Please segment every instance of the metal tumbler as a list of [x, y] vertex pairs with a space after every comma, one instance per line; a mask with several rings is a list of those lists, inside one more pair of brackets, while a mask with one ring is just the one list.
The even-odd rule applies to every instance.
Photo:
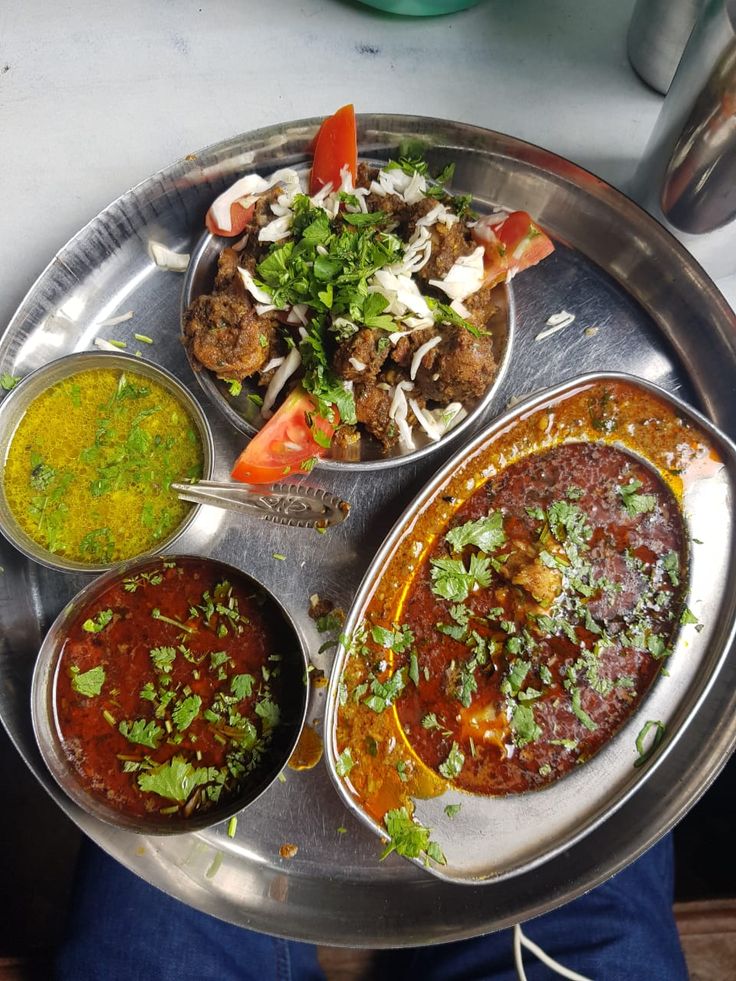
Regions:
[[686, 47], [643, 157], [629, 189], [632, 196], [678, 238], [715, 279], [736, 273], [736, 0], [708, 0]]

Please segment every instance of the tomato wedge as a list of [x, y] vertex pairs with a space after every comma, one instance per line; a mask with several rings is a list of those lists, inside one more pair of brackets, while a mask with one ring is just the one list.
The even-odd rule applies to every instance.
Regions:
[[314, 457], [323, 456], [329, 447], [335, 428], [339, 421], [337, 411], [333, 406], [335, 419], [333, 424], [317, 414], [314, 399], [299, 385], [291, 392], [282, 405], [246, 447], [236, 461], [231, 475], [235, 480], [255, 484], [275, 482], [290, 474], [303, 469], [303, 464]]
[[241, 235], [245, 230], [252, 218], [255, 206], [254, 204], [246, 208], [239, 202], [233, 202], [230, 207], [231, 228], [228, 230], [221, 229], [217, 224], [212, 213], [212, 209], [208, 210], [205, 221], [207, 229], [211, 234], [224, 237], [235, 237]]
[[501, 223], [495, 227], [496, 235], [506, 249], [506, 257], [511, 274], [513, 275], [535, 265], [554, 251], [554, 244], [532, 219], [529, 214], [523, 211], [517, 211], [512, 213]]
[[326, 183], [331, 183], [333, 191], [341, 185], [341, 169], [347, 165], [355, 182], [357, 171], [357, 134], [354, 108], [351, 103], [339, 109], [334, 115], [325, 119], [318, 132], [315, 142], [313, 164], [310, 179], [310, 194], [316, 194]]

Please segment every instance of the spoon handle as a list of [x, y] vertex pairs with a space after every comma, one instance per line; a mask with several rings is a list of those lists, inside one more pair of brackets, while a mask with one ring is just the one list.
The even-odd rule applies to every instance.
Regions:
[[194, 483], [172, 483], [171, 486], [181, 500], [218, 507], [239, 513], [256, 515], [267, 521], [289, 526], [309, 528], [324, 528], [340, 524], [347, 516], [351, 507], [348, 503], [319, 488], [308, 487], [300, 484], [275, 484], [265, 487], [231, 482], [199, 481]]

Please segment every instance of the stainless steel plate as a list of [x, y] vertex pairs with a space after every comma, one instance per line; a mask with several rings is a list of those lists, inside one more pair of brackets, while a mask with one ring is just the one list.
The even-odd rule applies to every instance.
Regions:
[[[332, 787], [324, 764], [304, 773], [290, 772], [250, 808], [233, 841], [220, 830], [162, 841], [110, 830], [69, 804], [45, 770], [33, 741], [28, 701], [32, 668], [45, 628], [85, 580], [34, 567], [4, 543], [0, 543], [0, 716], [28, 765], [68, 814], [107, 851], [150, 882], [209, 913], [268, 932], [327, 943], [384, 946], [445, 941], [480, 934], [537, 914], [584, 892], [632, 860], [676, 822], [714, 778], [736, 742], [736, 656], [729, 651], [716, 684], [703, 699], [687, 732], [646, 784], [610, 818], [570, 850], [527, 873], [478, 890], [440, 882], [395, 856], [379, 864], [376, 839], [348, 814]], [[467, 125], [413, 117], [369, 115], [359, 118], [361, 144], [369, 155], [381, 157], [405, 139], [421, 138], [434, 148], [433, 161], [456, 160], [456, 185], [488, 203], [496, 199], [530, 211], [563, 243], [552, 257], [514, 282], [517, 328], [513, 364], [487, 416], [497, 414], [509, 401], [588, 370], [621, 370], [647, 378], [702, 409], [730, 436], [736, 435], [736, 318], [711, 282], [667, 233], [617, 191], [561, 158], [519, 141]], [[151, 238], [188, 252], [200, 236], [204, 214], [215, 193], [242, 168], [301, 164], [319, 120], [309, 120], [242, 135], [171, 166], [118, 199], [61, 250], [35, 284], [0, 340], [0, 372], [22, 375], [56, 355], [87, 348], [96, 334], [130, 341], [136, 331], [156, 338], [144, 353], [195, 386], [179, 341], [180, 275], [155, 268], [146, 251]], [[306, 613], [310, 593], [330, 597], [347, 608], [381, 540], [409, 501], [446, 457], [427, 463], [410, 464], [387, 473], [319, 472], [319, 483], [354, 505], [349, 520], [326, 534], [231, 519], [226, 513], [204, 508], [179, 544], [182, 551], [202, 552], [241, 567], [276, 592], [292, 614], [314, 657], [321, 641]], [[215, 480], [223, 477], [242, 443], [222, 419], [212, 418], [216, 449]], [[551, 314], [564, 308], [576, 314], [576, 323], [542, 342], [533, 340]], [[94, 324], [131, 309], [136, 316], [118, 327], [101, 329]], [[316, 689], [307, 719], [322, 717], [325, 689]], [[287, 841], [300, 847], [294, 859], [281, 859], [278, 848]]]
[[[686, 731], [702, 699], [716, 679], [736, 633], [736, 599], [731, 585], [736, 575], [736, 529], [731, 505], [736, 495], [736, 446], [689, 406], [645, 382], [621, 374], [597, 373], [575, 378], [527, 400], [505, 413], [452, 457], [407, 508], [373, 560], [360, 587], [343, 631], [349, 638], [365, 619], [373, 595], [395, 581], [397, 597], [419, 571], [407, 556], [418, 535], [417, 522], [431, 509], [442, 512], [448, 494], [463, 500], [477, 493], [495, 441], [523, 421], [535, 431], [553, 407], [581, 392], [600, 391], [606, 383], [627, 382], [657, 397], [654, 418], [660, 410], [688, 423], [705, 456], [682, 464], [683, 497], [681, 502], [690, 557], [687, 603], [701, 622], [697, 630], [693, 626], [681, 628], [676, 635], [672, 657], [667, 659], [667, 678], [659, 677], [623, 726], [587, 763], [539, 791], [492, 797], [458, 791], [449, 786], [441, 795], [414, 799], [416, 817], [427, 827], [447, 858], [444, 866], [430, 862], [427, 869], [442, 880], [471, 884], [488, 883], [531, 872], [536, 866], [569, 849], [613, 814], [653, 776]], [[331, 678], [325, 722], [325, 746], [332, 779], [349, 809], [379, 837], [385, 838], [385, 828], [373, 818], [337, 772], [339, 688], [349, 655], [345, 645], [339, 645]], [[635, 740], [646, 719], [664, 720], [667, 729], [663, 744], [646, 767], [636, 768]], [[630, 435], [601, 437], [607, 443], [639, 454], [656, 470], [657, 461], [646, 453], [632, 423]], [[512, 444], [520, 460], [558, 445], [554, 438], [540, 436], [539, 441]], [[446, 804], [461, 804], [461, 812], [451, 820], [443, 813]], [[571, 429], [565, 441], [585, 439], [583, 422], [578, 433]], [[391, 616], [399, 620], [400, 612], [388, 600]], [[357, 759], [362, 744], [350, 741]]]

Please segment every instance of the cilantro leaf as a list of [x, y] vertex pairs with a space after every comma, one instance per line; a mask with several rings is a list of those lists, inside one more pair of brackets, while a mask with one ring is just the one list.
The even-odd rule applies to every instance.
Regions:
[[[644, 764], [656, 751], [664, 738], [666, 730], [665, 724], [660, 721], [652, 720], [648, 720], [637, 735], [635, 743], [636, 749], [639, 755], [634, 764], [637, 768]], [[645, 746], [648, 734], [653, 729], [655, 730], [654, 735], [647, 748]]]
[[449, 804], [444, 807], [444, 812], [448, 818], [453, 818], [460, 812], [462, 805], [460, 804]]
[[79, 673], [79, 668], [74, 666], [71, 669], [72, 674], [71, 683], [72, 689], [85, 697], [95, 697], [99, 695], [105, 680], [106, 674], [104, 668], [99, 665], [83, 673]]
[[176, 657], [176, 650], [172, 647], [158, 647], [150, 650], [149, 655], [157, 671], [167, 673], [171, 672], [173, 663]]
[[522, 748], [529, 743], [538, 740], [542, 734], [542, 730], [535, 721], [532, 705], [518, 704], [514, 706], [510, 724], [515, 744], [518, 748]]
[[581, 690], [577, 687], [572, 690], [571, 697], [572, 710], [581, 723], [590, 731], [594, 731], [599, 727], [582, 707], [581, 698]]
[[396, 671], [387, 681], [382, 682], [374, 678], [370, 685], [372, 694], [363, 702], [375, 712], [379, 713], [394, 702], [402, 692], [405, 686], [406, 667]]
[[453, 779], [459, 775], [464, 765], [465, 757], [457, 743], [453, 741], [450, 751], [445, 761], [438, 768], [440, 773], [449, 780]]
[[253, 676], [249, 674], [238, 674], [231, 677], [231, 691], [236, 698], [240, 700], [251, 696], [255, 680]]
[[470, 559], [469, 569], [466, 568], [462, 559], [439, 558], [431, 560], [432, 591], [437, 595], [455, 603], [463, 601], [475, 586], [487, 587], [491, 581], [490, 559], [473, 554]]
[[617, 491], [621, 497], [623, 505], [628, 515], [632, 517], [653, 511], [656, 506], [657, 502], [656, 496], [651, 494], [641, 494], [637, 493], [642, 486], [642, 482], [632, 477], [627, 484], [618, 486]]
[[20, 379], [19, 377], [13, 376], [7, 373], [2, 373], [0, 376], [0, 388], [6, 391], [10, 391], [19, 383]]
[[557, 541], [561, 543], [568, 541], [579, 547], [586, 547], [592, 535], [592, 530], [588, 522], [587, 516], [578, 505], [570, 503], [564, 500], [560, 500], [553, 503], [547, 510], [547, 517], [550, 530]]
[[255, 711], [258, 716], [263, 719], [264, 725], [268, 728], [274, 728], [278, 725], [280, 717], [279, 707], [267, 696], [257, 703], [255, 707]]
[[489, 553], [502, 545], [506, 542], [506, 537], [503, 527], [503, 515], [501, 511], [495, 510], [490, 512], [486, 517], [467, 522], [452, 529], [446, 534], [445, 539], [456, 552], [469, 545], [474, 545], [484, 552]]
[[198, 715], [203, 701], [199, 695], [190, 695], [176, 705], [172, 712], [172, 719], [177, 728], [180, 732], [187, 729]]
[[126, 720], [120, 722], [118, 727], [119, 731], [129, 742], [142, 745], [154, 749], [158, 748], [160, 737], [164, 730], [153, 721], [146, 722], [144, 719], [138, 719], [131, 723]]
[[176, 756], [169, 761], [139, 774], [138, 779], [139, 788], [143, 791], [154, 793], [164, 798], [179, 802], [185, 802], [196, 787], [215, 780], [220, 772], [214, 768], [202, 767], [196, 768], [184, 758], [180, 756]]
[[335, 768], [336, 772], [339, 777], [345, 777], [349, 774], [355, 763], [352, 757], [351, 750], [348, 746], [338, 757]]
[[102, 631], [111, 621], [113, 617], [113, 613], [111, 609], [107, 609], [100, 612], [96, 617], [85, 620], [82, 625], [82, 629], [87, 632], [96, 633]]
[[440, 864], [445, 864], [445, 859], [438, 845], [430, 840], [431, 830], [412, 819], [409, 814], [406, 807], [401, 807], [384, 813], [384, 824], [390, 839], [381, 856], [381, 860], [385, 859], [393, 850], [407, 858], [417, 858], [423, 853]]
[[661, 561], [663, 570], [667, 573], [673, 586], [677, 587], [679, 584], [679, 575], [680, 567], [679, 558], [676, 552], [672, 551], [664, 556]]

